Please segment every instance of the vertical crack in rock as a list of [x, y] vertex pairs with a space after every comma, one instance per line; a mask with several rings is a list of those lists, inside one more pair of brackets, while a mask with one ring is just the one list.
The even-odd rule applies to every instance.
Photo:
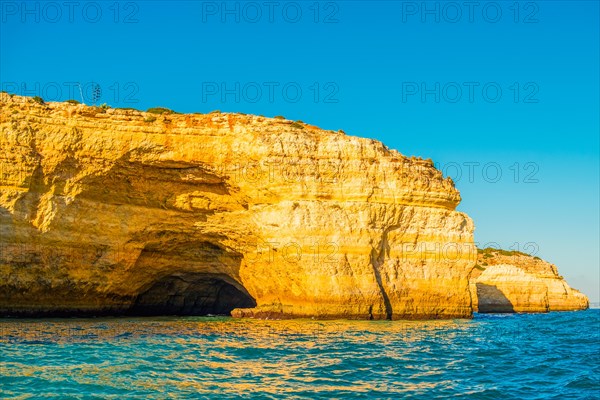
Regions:
[[383, 285], [379, 268], [382, 263], [379, 258], [381, 256], [377, 254], [374, 248], [371, 252], [371, 263], [373, 267], [373, 270], [376, 280], [378, 286], [384, 301], [386, 316], [387, 320], [391, 320], [393, 315], [392, 306], [389, 297]]
[[[384, 264], [385, 258], [385, 252], [390, 250], [387, 237], [389, 232], [390, 231], [398, 228], [400, 226], [392, 225], [387, 228], [383, 231], [378, 253], [375, 249], [371, 249], [371, 263], [377, 284], [379, 288], [384, 301], [386, 315], [386, 319], [391, 320], [393, 315], [393, 310], [389, 296], [384, 287], [381, 276], [380, 267]], [[372, 311], [370, 308], [370, 318], [372, 318]]]

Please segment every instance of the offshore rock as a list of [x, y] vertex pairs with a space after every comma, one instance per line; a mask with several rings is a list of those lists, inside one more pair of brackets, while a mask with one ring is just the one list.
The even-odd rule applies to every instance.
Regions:
[[488, 248], [483, 250], [478, 250], [477, 264], [471, 275], [471, 290], [474, 311], [485, 312], [538, 312], [583, 310], [589, 308], [589, 302], [587, 297], [577, 290], [570, 287], [558, 271], [556, 266], [541, 259], [516, 251], [497, 250]]
[[1, 93], [0, 98], [0, 315], [228, 314], [269, 318], [296, 317], [381, 319], [470, 317], [472, 313], [468, 277], [476, 261], [472, 219], [455, 209], [461, 199], [451, 180], [443, 177], [430, 160], [408, 158], [374, 140], [349, 136], [287, 119], [228, 113], [193, 114], [153, 113], [61, 103], [47, 103]]

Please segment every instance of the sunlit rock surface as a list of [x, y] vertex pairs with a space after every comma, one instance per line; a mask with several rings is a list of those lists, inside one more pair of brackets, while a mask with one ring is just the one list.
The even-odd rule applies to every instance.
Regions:
[[472, 220], [455, 209], [461, 198], [450, 179], [444, 179], [429, 160], [408, 158], [374, 140], [350, 136], [286, 119], [227, 113], [193, 114], [159, 114], [59, 103], [39, 104], [34, 99], [1, 93], [0, 98], [1, 125], [0, 248], [0, 315], [153, 314], [227, 314], [265, 318], [294, 317], [386, 319], [470, 317], [472, 312], [468, 276], [475, 263]]
[[488, 249], [478, 251], [477, 264], [471, 275], [471, 290], [474, 311], [485, 312], [540, 312], [581, 310], [589, 308], [589, 302], [587, 297], [576, 289], [571, 288], [558, 272], [556, 266], [538, 258], [520, 252]]

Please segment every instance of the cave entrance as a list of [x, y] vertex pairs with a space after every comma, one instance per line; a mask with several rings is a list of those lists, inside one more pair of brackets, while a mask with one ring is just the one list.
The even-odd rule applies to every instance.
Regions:
[[153, 283], [149, 288], [138, 295], [128, 313], [129, 315], [144, 316], [174, 315], [187, 316], [218, 315], [229, 315], [234, 308], [251, 308], [256, 306], [256, 302], [241, 285], [226, 275], [195, 273], [185, 273], [183, 274], [175, 274], [164, 277]]

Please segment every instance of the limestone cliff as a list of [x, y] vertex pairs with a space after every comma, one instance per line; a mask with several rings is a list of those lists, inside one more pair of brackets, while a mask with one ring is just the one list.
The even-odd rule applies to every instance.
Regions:
[[519, 252], [513, 251], [488, 249], [478, 250], [477, 264], [471, 275], [471, 290], [474, 311], [485, 312], [539, 312], [580, 310], [589, 308], [589, 302], [586, 296], [578, 291], [571, 288], [558, 272], [556, 266], [538, 258]]
[[1, 93], [0, 98], [0, 315], [25, 315], [151, 313], [200, 314], [232, 312], [235, 316], [346, 318], [452, 318], [472, 315], [468, 276], [475, 263], [472, 220], [455, 209], [460, 200], [458, 190], [428, 161], [404, 156], [374, 140], [350, 136], [286, 119], [227, 113], [193, 114], [160, 114], [59, 103], [40, 104], [33, 99]]

